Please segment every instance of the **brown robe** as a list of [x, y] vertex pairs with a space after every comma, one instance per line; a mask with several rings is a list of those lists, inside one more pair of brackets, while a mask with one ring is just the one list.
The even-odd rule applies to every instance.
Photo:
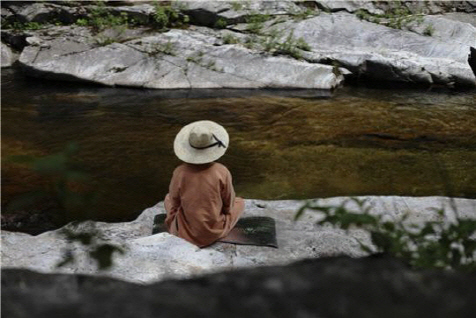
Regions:
[[176, 168], [173, 174], [168, 193], [164, 202], [167, 215], [165, 222], [170, 233], [180, 237], [200, 247], [205, 247], [226, 236], [235, 225], [244, 210], [244, 199], [235, 196], [230, 172], [223, 164], [213, 162], [208, 164], [198, 165], [184, 163]]

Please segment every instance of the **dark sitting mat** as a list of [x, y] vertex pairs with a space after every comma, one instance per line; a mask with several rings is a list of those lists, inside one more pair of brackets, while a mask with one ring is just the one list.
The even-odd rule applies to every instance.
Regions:
[[[276, 225], [274, 219], [269, 217], [244, 217], [239, 219], [236, 225], [227, 236], [218, 241], [222, 242], [243, 245], [247, 245], [266, 246], [278, 248], [276, 237]], [[164, 223], [166, 214], [159, 214], [154, 217], [154, 222], [152, 234], [155, 234], [168, 231]]]

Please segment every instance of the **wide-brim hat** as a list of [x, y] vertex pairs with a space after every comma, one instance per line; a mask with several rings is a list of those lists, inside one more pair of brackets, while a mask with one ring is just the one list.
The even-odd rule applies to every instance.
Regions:
[[204, 120], [193, 122], [183, 127], [177, 135], [174, 142], [174, 152], [179, 159], [185, 162], [193, 164], [203, 164], [212, 162], [224, 155], [229, 145], [229, 135], [224, 127], [212, 121]]

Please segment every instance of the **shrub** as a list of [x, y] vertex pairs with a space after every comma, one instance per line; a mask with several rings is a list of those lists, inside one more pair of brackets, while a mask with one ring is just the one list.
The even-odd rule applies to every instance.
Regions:
[[[320, 225], [329, 224], [345, 230], [355, 227], [369, 231], [373, 246], [369, 246], [357, 240], [362, 249], [369, 253], [377, 252], [386, 253], [405, 260], [414, 267], [425, 268], [440, 268], [476, 271], [476, 219], [461, 219], [454, 208], [455, 220], [450, 222], [444, 218], [445, 210], [436, 208], [434, 212], [439, 216], [440, 221], [428, 221], [421, 224], [407, 224], [408, 214], [392, 221], [386, 220], [384, 215], [370, 214], [371, 207], [366, 201], [353, 198], [348, 201], [344, 201], [340, 206], [325, 206], [310, 202], [301, 207], [294, 217], [298, 219], [307, 209], [323, 213], [323, 218], [316, 223]], [[347, 209], [349, 201], [354, 202], [358, 208], [357, 212]]]
[[[129, 18], [127, 13], [123, 12], [118, 15], [115, 15], [108, 11], [103, 1], [96, 2], [96, 6], [91, 9], [88, 16], [84, 18], [80, 18], [75, 21], [75, 24], [79, 26], [90, 26], [95, 33], [99, 33], [107, 29], [112, 28], [121, 33], [125, 31], [129, 26]], [[95, 39], [96, 43], [109, 42], [102, 39]], [[111, 38], [110, 41], [114, 42], [115, 40]]]
[[425, 29], [423, 32], [423, 34], [427, 36], [431, 36], [433, 35], [435, 30], [432, 24], [429, 24]]
[[37, 22], [31, 22], [23, 23], [16, 21], [12, 23], [5, 22], [7, 23], [2, 23], [2, 29], [11, 29], [19, 31], [22, 30], [37, 30], [41, 29], [45, 26], [44, 25]]
[[291, 13], [294, 20], [298, 21], [306, 19], [309, 17], [314, 16], [319, 14], [319, 11], [309, 7], [304, 10], [296, 11], [298, 12], [293, 12]]
[[108, 12], [103, 1], [98, 1], [95, 7], [91, 10], [89, 18], [84, 19], [78, 19], [76, 22], [77, 25], [79, 20], [79, 25], [85, 25], [87, 20], [87, 25], [91, 26], [94, 31], [99, 32], [104, 30], [108, 28], [119, 26], [128, 26], [128, 15], [124, 12], [119, 15], [114, 15]]
[[234, 0], [231, 4], [234, 11], [241, 11], [239, 10], [243, 9], [243, 4], [239, 2], [239, 0], [235, 1]]
[[302, 50], [307, 51], [311, 51], [311, 48], [309, 44], [301, 37], [302, 38], [298, 38], [296, 42], [296, 47]]
[[236, 44], [240, 43], [238, 38], [234, 36], [231, 34], [226, 34], [223, 38], [223, 43], [226, 44]]
[[301, 59], [302, 55], [301, 50], [311, 51], [311, 48], [307, 42], [302, 38], [296, 39], [294, 36], [294, 31], [291, 31], [283, 42], [278, 43], [274, 52], [274, 54], [278, 54], [287, 55], [292, 57], [296, 59]]
[[155, 42], [157, 43], [151, 43], [147, 52], [150, 56], [154, 56], [160, 54], [172, 55], [173, 57], [175, 54], [175, 45], [170, 40], [164, 43]]
[[221, 18], [220, 18], [215, 22], [214, 26], [215, 28], [222, 29], [226, 28], [227, 24], [227, 21], [225, 19]]
[[178, 10], [169, 5], [161, 5], [158, 1], [155, 4], [155, 11], [153, 15], [152, 14], [153, 20], [153, 24], [156, 29], [162, 30], [171, 27], [177, 27], [185, 25], [189, 22], [189, 17], [183, 14]]
[[252, 14], [246, 18], [246, 22], [248, 23], [247, 30], [248, 32], [259, 34], [263, 28], [264, 22], [268, 21], [271, 17], [269, 15], [257, 14]]
[[387, 25], [389, 27], [397, 29], [408, 28], [411, 23], [415, 22], [420, 25], [423, 21], [423, 18], [421, 14], [412, 14], [408, 8], [402, 5], [400, 1], [396, 1], [394, 2], [390, 2], [391, 6], [386, 10], [384, 14], [370, 14], [367, 10], [361, 9], [357, 10], [355, 14], [359, 19], [368, 21], [374, 23]]

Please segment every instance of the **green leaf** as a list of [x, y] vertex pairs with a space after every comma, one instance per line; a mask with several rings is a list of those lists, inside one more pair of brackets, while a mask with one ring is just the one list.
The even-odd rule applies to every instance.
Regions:
[[363, 243], [359, 240], [357, 238], [357, 242], [359, 243], [361, 249], [366, 252], [370, 254], [374, 253], [373, 252], [371, 248]]
[[474, 240], [468, 239], [464, 239], [462, 243], [463, 246], [465, 250], [465, 255], [468, 257], [472, 256], [476, 250], [476, 241]]
[[460, 218], [458, 225], [458, 230], [461, 238], [462, 237], [466, 237], [470, 236], [474, 233], [476, 232], [476, 220], [469, 219], [461, 220]]
[[294, 221], [298, 220], [304, 213], [307, 208], [308, 208], [308, 204], [306, 203], [305, 205], [300, 208], [297, 212], [294, 217]]
[[435, 231], [433, 226], [433, 222], [427, 222], [420, 232], [419, 235], [423, 237], [424, 236], [431, 234], [435, 234]]
[[387, 231], [391, 232], [395, 230], [395, 224], [391, 222], [384, 222], [383, 224], [383, 228]]
[[379, 248], [378, 249], [384, 252], [390, 252], [391, 249], [393, 245], [391, 237], [388, 236], [380, 232], [372, 231], [371, 232], [371, 239], [374, 245], [375, 245]]

